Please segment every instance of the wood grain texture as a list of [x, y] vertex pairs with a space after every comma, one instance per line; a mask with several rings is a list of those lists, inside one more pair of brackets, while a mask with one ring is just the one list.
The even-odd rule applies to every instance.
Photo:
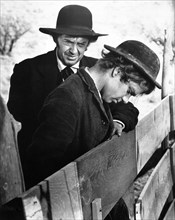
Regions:
[[71, 162], [73, 163], [69, 164], [64, 168], [63, 168], [65, 175], [70, 198], [72, 206], [72, 210], [74, 215], [75, 220], [81, 220], [83, 219], [83, 215], [81, 199], [80, 192], [80, 187], [79, 183], [77, 170], [77, 166], [75, 162]]
[[21, 167], [16, 138], [16, 134], [14, 124], [14, 120], [8, 111], [6, 106], [3, 101], [1, 97], [0, 98], [0, 205], [4, 204], [19, 195], [24, 191], [24, 187], [23, 176]]
[[171, 131], [174, 131], [175, 129], [175, 93], [174, 95], [170, 95], [169, 99], [170, 97], [170, 110], [171, 124]]
[[36, 196], [33, 196], [23, 200], [24, 207], [26, 220], [44, 220], [44, 218], [40, 202]]
[[73, 220], [82, 220], [83, 218], [81, 202], [80, 195], [78, 180], [77, 171], [75, 162], [72, 162], [63, 168], [46, 179], [36, 186], [32, 188], [28, 191], [22, 196], [22, 200], [24, 205], [24, 209], [26, 214], [26, 219], [30, 219], [33, 220], [37, 219], [60, 220], [66, 219]]
[[166, 136], [167, 136], [170, 130], [170, 112], [169, 101], [169, 97], [166, 97], [165, 99], [161, 101], [159, 105], [151, 112], [142, 119], [139, 122], [136, 128], [137, 148], [137, 165], [138, 173], [143, 167], [158, 147]]
[[[37, 218], [39, 215], [40, 217], [42, 216], [41, 220], [52, 220], [51, 203], [49, 190], [49, 186], [48, 181], [44, 181], [39, 184], [33, 187], [20, 196], [21, 201], [22, 200], [24, 212], [25, 214], [25, 220]], [[28, 211], [31, 210], [31, 212]], [[33, 213], [32, 211], [33, 209]]]
[[171, 166], [172, 174], [173, 182], [175, 185], [175, 143], [171, 146], [170, 151], [170, 158]]
[[92, 200], [92, 217], [93, 215], [92, 219], [95, 220], [102, 220], [102, 212], [101, 203], [101, 199], [100, 198], [96, 198], [93, 202]]
[[74, 220], [74, 218], [71, 201], [70, 199], [69, 192], [67, 187], [67, 183], [64, 171], [62, 170], [60, 170], [60, 171], [50, 177], [48, 183], [50, 198], [51, 211], [52, 215], [52, 219], [55, 220], [67, 219]]
[[4, 206], [0, 208], [0, 219], [3, 220], [49, 220], [83, 220], [83, 215], [80, 194], [78, 179], [76, 164], [75, 162], [72, 162], [37, 185], [33, 187], [18, 197], [18, 198], [14, 199], [13, 203], [9, 203]]
[[[136, 204], [136, 207], [140, 207], [137, 204], [141, 204], [140, 208], [140, 212], [141, 220], [149, 219], [153, 220], [157, 220], [165, 203], [172, 188], [173, 183], [172, 178], [171, 168], [170, 161], [170, 150], [168, 149], [155, 168], [148, 180], [144, 188], [141, 193]], [[137, 212], [137, 216], [139, 216], [138, 214]]]
[[136, 176], [136, 163], [135, 140], [135, 130], [127, 134], [123, 134], [119, 139], [116, 135], [110, 140], [100, 145], [76, 160], [77, 164], [80, 186], [80, 190], [82, 202], [84, 218], [89, 220], [92, 219], [91, 206], [92, 201], [97, 198], [102, 198], [102, 214], [103, 218], [106, 216], [114, 205], [124, 194], [133, 181]]

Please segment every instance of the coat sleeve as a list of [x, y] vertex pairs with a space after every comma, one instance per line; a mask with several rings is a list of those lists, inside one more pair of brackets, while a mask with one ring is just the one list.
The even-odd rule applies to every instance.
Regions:
[[112, 102], [111, 104], [110, 102], [110, 107], [113, 118], [114, 119], [122, 121], [125, 125], [124, 131], [127, 132], [128, 132], [134, 129], [138, 122], [138, 118], [139, 112], [137, 108], [130, 102], [126, 103], [122, 102], [116, 103]]
[[39, 116], [40, 124], [33, 137], [32, 144], [28, 147], [27, 152], [27, 156], [28, 164], [26, 181], [28, 186], [33, 185], [55, 172], [65, 165], [70, 162], [72, 155], [69, 153], [74, 149], [69, 149], [73, 146], [71, 144], [75, 136], [78, 114], [79, 116], [78, 110], [79, 108], [74, 100], [74, 96], [69, 92], [63, 89], [58, 88], [46, 101], [41, 111]]
[[10, 80], [10, 85], [9, 98], [7, 104], [8, 108], [10, 112], [17, 121], [22, 122], [24, 118], [28, 117], [25, 114], [27, 105], [26, 101], [27, 99], [26, 94], [27, 96], [28, 82], [28, 67], [23, 63], [20, 64], [16, 64], [14, 68], [13, 73]]

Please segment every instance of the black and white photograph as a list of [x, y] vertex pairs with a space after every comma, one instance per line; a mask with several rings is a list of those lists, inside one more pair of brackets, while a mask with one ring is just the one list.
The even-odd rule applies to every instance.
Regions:
[[91, 0], [87, 1], [61, 0], [0, 0], [0, 220], [175, 220], [175, 214], [175, 54], [175, 0]]

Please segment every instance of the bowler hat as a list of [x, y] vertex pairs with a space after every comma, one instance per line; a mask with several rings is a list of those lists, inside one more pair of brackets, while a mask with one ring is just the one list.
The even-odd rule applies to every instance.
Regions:
[[125, 41], [115, 48], [107, 45], [104, 45], [105, 48], [111, 52], [115, 53], [122, 56], [133, 64], [138, 68], [143, 71], [140, 72], [160, 89], [162, 88], [160, 84], [157, 81], [156, 83], [156, 78], [159, 72], [160, 68], [160, 62], [158, 57], [151, 49], [141, 42], [139, 41], [131, 40], [127, 40], [129, 41]]
[[75, 36], [83, 36], [92, 38], [96, 39], [100, 36], [104, 36], [108, 34], [103, 34], [95, 33], [92, 29], [92, 15], [90, 11], [85, 7], [78, 5], [68, 5], [64, 7], [59, 11], [57, 19], [56, 28], [40, 28], [39, 30], [43, 33], [52, 35], [59, 34], [63, 34]]

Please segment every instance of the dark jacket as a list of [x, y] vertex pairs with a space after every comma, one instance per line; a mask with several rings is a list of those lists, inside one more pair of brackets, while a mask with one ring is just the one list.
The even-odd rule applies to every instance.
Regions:
[[[7, 105], [10, 112], [14, 117], [18, 121], [22, 123], [22, 128], [18, 134], [18, 141], [20, 153], [23, 159], [24, 151], [27, 145], [31, 143], [31, 139], [34, 132], [38, 125], [38, 114], [42, 106], [47, 95], [60, 84], [62, 83], [62, 78], [57, 66], [56, 54], [55, 50], [31, 59], [27, 59], [18, 64], [16, 64], [14, 68], [14, 72], [11, 77], [11, 85], [9, 95], [9, 99]], [[80, 63], [80, 66], [92, 66], [96, 63], [96, 59], [89, 57], [84, 56]]]
[[[38, 114], [42, 106], [47, 95], [60, 84], [62, 83], [62, 78], [57, 66], [56, 51], [54, 50], [31, 59], [27, 59], [18, 64], [16, 64], [14, 68], [14, 72], [11, 77], [11, 85], [10, 89], [9, 98], [7, 105], [11, 114], [12, 114], [17, 121], [21, 122], [22, 128], [18, 134], [18, 142], [20, 153], [22, 160], [26, 147], [31, 143], [31, 139], [34, 132], [38, 125]], [[124, 131], [129, 131], [133, 129], [137, 123], [138, 111], [131, 103], [126, 104], [120, 103], [118, 104], [112, 104], [112, 112], [115, 117], [113, 118], [120, 120], [124, 122], [126, 127]], [[89, 57], [84, 56], [80, 62], [80, 66], [85, 66], [90, 67], [94, 65], [96, 61], [96, 59]]]
[[41, 110], [39, 118], [39, 126], [34, 135], [32, 143], [27, 149], [28, 165], [26, 182], [27, 186], [31, 186], [42, 180], [85, 153], [104, 141], [110, 138], [113, 130], [113, 119], [107, 102], [103, 104], [99, 96], [98, 92], [92, 79], [84, 69], [80, 69], [77, 74], [70, 76], [65, 82], [65, 83], [56, 88], [47, 98]]

